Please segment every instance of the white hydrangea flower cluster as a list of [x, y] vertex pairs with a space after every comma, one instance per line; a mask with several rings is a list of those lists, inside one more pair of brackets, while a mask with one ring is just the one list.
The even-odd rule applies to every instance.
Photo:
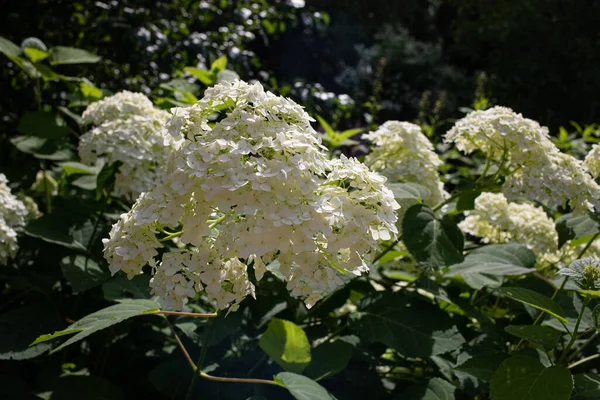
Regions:
[[[186, 139], [171, 161], [162, 183], [140, 197], [129, 213], [122, 216], [105, 241], [105, 254], [112, 272], [125, 271], [131, 278], [147, 264], [153, 267], [152, 291], [164, 299], [168, 307], [181, 308], [186, 300], [202, 290], [221, 309], [229, 307], [233, 311], [247, 295], [254, 295], [254, 287], [249, 278], [247, 267], [252, 264], [257, 281], [261, 279], [268, 264], [277, 259], [291, 295], [303, 297], [310, 308], [324, 293], [342, 284], [339, 273], [350, 272], [358, 275], [368, 269], [363, 257], [376, 248], [378, 239], [390, 240], [397, 235], [395, 210], [399, 207], [391, 191], [384, 186], [385, 179], [354, 159], [344, 158], [330, 161], [304, 109], [292, 101], [264, 91], [261, 85], [235, 81], [222, 83], [207, 89], [204, 98], [191, 107], [174, 109], [169, 131], [176, 136], [185, 135]], [[158, 260], [158, 247], [176, 235], [180, 244], [178, 249], [170, 249]]]
[[503, 187], [503, 192], [510, 201], [523, 196], [551, 207], [564, 206], [569, 202], [574, 211], [586, 211], [595, 207], [600, 208], [600, 186], [595, 183], [580, 161], [560, 151], [549, 139], [548, 129], [540, 126], [537, 122], [527, 119], [508, 108], [497, 106], [484, 111], [475, 111], [458, 121], [452, 129], [446, 134], [445, 141], [455, 143], [458, 149], [468, 154], [477, 149], [481, 150], [489, 158], [499, 162], [505, 157], [512, 170]]
[[83, 123], [95, 125], [90, 131], [80, 137], [79, 154], [82, 162], [92, 166], [100, 156], [106, 159], [109, 163], [122, 162], [117, 174], [115, 184], [115, 193], [134, 199], [142, 192], [148, 190], [156, 185], [164, 167], [172, 154], [182, 142], [169, 135], [165, 127], [171, 116], [168, 112], [154, 108], [152, 102], [143, 94], [124, 91], [89, 105], [83, 114]]
[[[459, 227], [465, 232], [480, 238], [485, 243], [498, 244], [515, 242], [526, 246], [534, 252], [538, 258], [538, 263], [543, 266], [551, 264], [564, 263], [568, 264], [577, 258], [587, 244], [582, 244], [574, 246], [568, 241], [560, 250], [558, 246], [558, 237], [553, 220], [547, 215], [541, 207], [537, 207], [530, 204], [521, 204], [509, 202], [504, 195], [484, 192], [475, 201], [475, 209], [464, 213], [468, 216], [459, 223]], [[586, 254], [600, 258], [600, 242], [596, 241], [586, 250]]]
[[584, 161], [584, 165], [588, 170], [595, 180], [600, 174], [600, 145], [594, 144], [591, 149], [586, 156]]
[[459, 223], [459, 227], [465, 232], [481, 238], [483, 242], [497, 244], [515, 242], [526, 246], [535, 253], [541, 263], [555, 263], [559, 261], [558, 246], [558, 236], [552, 219], [546, 214], [542, 208], [527, 204], [509, 203], [506, 197], [500, 193], [491, 193], [483, 192], [475, 201], [475, 206], [474, 210], [466, 212], [467, 217]]
[[0, 172], [0, 264], [6, 264], [9, 258], [14, 257], [18, 251], [17, 234], [15, 229], [24, 226], [27, 218], [32, 212], [24, 203], [11, 193], [6, 176]]
[[372, 169], [381, 173], [390, 179], [421, 184], [431, 191], [431, 196], [428, 202], [433, 206], [441, 203], [449, 197], [439, 176], [438, 169], [443, 163], [439, 156], [435, 153], [433, 145], [423, 133], [419, 126], [408, 122], [388, 121], [381, 126], [375, 131], [362, 135], [362, 138], [371, 141], [375, 146], [365, 158], [365, 163]]

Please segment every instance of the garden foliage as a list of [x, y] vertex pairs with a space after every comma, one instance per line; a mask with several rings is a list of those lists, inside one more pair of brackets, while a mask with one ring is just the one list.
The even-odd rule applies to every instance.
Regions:
[[[535, 400], [591, 399], [599, 397], [600, 237], [599, 133], [594, 125], [556, 133], [507, 107], [491, 106], [491, 101], [480, 92], [464, 115], [444, 129], [434, 115], [421, 114], [416, 121], [365, 121], [370, 127], [338, 131], [332, 127], [353, 115], [344, 96], [336, 97], [331, 109], [316, 106], [301, 93], [258, 72], [253, 54], [231, 57], [232, 42], [214, 46], [197, 65], [176, 65], [174, 75], [162, 79], [100, 81], [78, 74], [81, 64], [104, 68], [111, 60], [79, 47], [51, 46], [36, 38], [25, 39], [20, 45], [0, 36], [0, 52], [9, 63], [12, 87], [30, 91], [30, 108], [10, 110], [16, 121], [14, 129], [0, 134], [0, 397], [10, 399], [132, 398], [215, 399], [454, 399]], [[305, 3], [292, 1], [284, 9], [236, 8], [226, 1], [219, 6], [204, 1], [217, 18], [219, 8], [244, 17], [247, 25], [232, 40], [256, 34], [277, 37]], [[377, 103], [360, 104], [376, 117]], [[316, 25], [329, 17], [311, 14]], [[172, 47], [153, 49], [170, 54]]]

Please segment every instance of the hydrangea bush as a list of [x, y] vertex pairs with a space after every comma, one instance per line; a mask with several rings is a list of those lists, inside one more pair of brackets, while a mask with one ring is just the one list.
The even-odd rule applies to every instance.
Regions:
[[[294, 101], [265, 90], [261, 84], [232, 79], [209, 86], [199, 100], [167, 110], [158, 110], [146, 95], [124, 91], [91, 103], [83, 113], [83, 135], [61, 136], [55, 153], [28, 153], [22, 138], [13, 142], [17, 149], [39, 160], [40, 177], [11, 183], [0, 173], [0, 272], [4, 283], [0, 308], [0, 360], [7, 360], [5, 385], [0, 390], [8, 398], [79, 396], [110, 398], [316, 399], [433, 399], [552, 400], [596, 398], [600, 390], [598, 346], [600, 282], [600, 231], [595, 139], [585, 143], [586, 159], [559, 150], [547, 129], [504, 106], [473, 111], [457, 121], [443, 136], [428, 138], [417, 124], [392, 120], [358, 137], [366, 155], [352, 158], [346, 144], [332, 128], [319, 134], [306, 110]], [[39, 202], [41, 214], [29, 206], [33, 199], [13, 195], [19, 188]], [[29, 372], [23, 384], [11, 369]], [[52, 187], [44, 183], [51, 174], [56, 178]]]

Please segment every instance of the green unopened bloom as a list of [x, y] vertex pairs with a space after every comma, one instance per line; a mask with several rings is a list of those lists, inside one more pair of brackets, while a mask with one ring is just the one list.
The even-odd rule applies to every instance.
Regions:
[[558, 272], [562, 275], [568, 276], [574, 279], [574, 280], [579, 287], [584, 290], [596, 290], [600, 289], [600, 260], [589, 257], [573, 261], [568, 268], [563, 268]]

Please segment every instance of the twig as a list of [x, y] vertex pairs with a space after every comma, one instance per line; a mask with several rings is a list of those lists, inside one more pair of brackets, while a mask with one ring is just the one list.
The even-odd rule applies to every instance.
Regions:
[[573, 363], [568, 366], [569, 369], [573, 368], [579, 365], [597, 358], [600, 357], [600, 354], [596, 353], [598, 354], [596, 354], [589, 356], [577, 361], [578, 362]]
[[219, 315], [216, 313], [195, 313], [189, 312], [169, 311], [160, 310], [155, 313], [159, 314], [172, 315], [182, 316], [186, 316], [198, 318], [215, 318]]

